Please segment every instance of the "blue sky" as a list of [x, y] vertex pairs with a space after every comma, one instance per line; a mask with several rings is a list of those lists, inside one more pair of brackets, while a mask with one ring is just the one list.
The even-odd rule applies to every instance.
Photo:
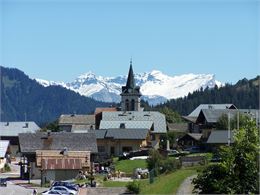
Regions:
[[1, 18], [1, 65], [8, 67], [15, 67], [22, 70], [31, 77], [59, 81], [71, 81], [81, 74], [90, 71], [103, 76], [112, 76], [128, 74], [129, 62], [132, 55], [134, 72], [142, 72], [154, 70], [160, 70], [169, 75], [178, 75], [188, 73], [208, 73], [216, 75], [216, 79], [225, 82], [234, 83], [243, 77], [252, 78], [259, 74], [260, 54], [260, 43], [259, 39], [260, 31], [260, 2], [256, 0], [179, 0], [166, 1], [162, 0], [144, 1], [111, 1], [49, 0], [1, 0]]

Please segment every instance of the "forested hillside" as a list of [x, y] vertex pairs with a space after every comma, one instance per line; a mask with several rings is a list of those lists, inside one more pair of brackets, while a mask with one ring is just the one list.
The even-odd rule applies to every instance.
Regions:
[[34, 80], [31, 79], [21, 71], [17, 69], [8, 68], [0, 67], [1, 83], [1, 108], [1, 121], [17, 121], [28, 120], [34, 121], [38, 124], [41, 125], [45, 123], [53, 121], [62, 114], [68, 114], [73, 113], [82, 114], [86, 114], [90, 113], [94, 111], [96, 107], [109, 106], [109, 104], [107, 103], [98, 102], [90, 98], [85, 97], [80, 95], [79, 94], [59, 86], [44, 87], [39, 84]]
[[211, 89], [207, 88], [203, 91], [202, 89], [191, 94], [185, 97], [171, 100], [164, 104], [158, 105], [157, 108], [167, 107], [172, 109], [176, 111], [182, 115], [187, 115], [199, 105], [202, 104], [217, 104], [232, 103], [239, 108], [244, 108], [259, 109], [259, 89], [260, 75], [255, 78], [250, 80], [244, 79], [238, 81], [235, 85], [227, 84], [223, 87], [218, 88], [217, 86]]

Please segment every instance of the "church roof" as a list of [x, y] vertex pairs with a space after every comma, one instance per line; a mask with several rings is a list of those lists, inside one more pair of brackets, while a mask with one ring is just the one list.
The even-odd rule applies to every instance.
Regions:
[[130, 64], [130, 66], [127, 80], [126, 87], [129, 88], [134, 89], [135, 87], [134, 73], [133, 72], [132, 64]]
[[130, 65], [127, 81], [126, 86], [124, 86], [122, 87], [122, 91], [121, 95], [133, 94], [141, 96], [140, 89], [140, 87], [138, 86], [136, 86], [134, 76], [132, 65], [132, 61], [130, 61]]

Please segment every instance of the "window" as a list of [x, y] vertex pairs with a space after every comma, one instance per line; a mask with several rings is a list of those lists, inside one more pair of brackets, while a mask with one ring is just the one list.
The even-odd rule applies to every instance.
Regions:
[[135, 100], [133, 98], [131, 101], [131, 110], [134, 111], [135, 109]]
[[125, 102], [125, 107], [126, 111], [129, 111], [129, 100], [127, 98]]
[[105, 152], [105, 146], [98, 146], [98, 152]]
[[120, 123], [120, 129], [125, 129], [125, 123]]

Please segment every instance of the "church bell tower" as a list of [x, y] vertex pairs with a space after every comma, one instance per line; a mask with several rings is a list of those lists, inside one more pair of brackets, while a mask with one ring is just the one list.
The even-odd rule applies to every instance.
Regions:
[[123, 86], [122, 88], [121, 99], [121, 103], [122, 111], [141, 111], [140, 102], [141, 93], [140, 92], [140, 87], [138, 86], [136, 86], [134, 76], [132, 65], [132, 60], [130, 60], [130, 66], [127, 81], [126, 86]]

